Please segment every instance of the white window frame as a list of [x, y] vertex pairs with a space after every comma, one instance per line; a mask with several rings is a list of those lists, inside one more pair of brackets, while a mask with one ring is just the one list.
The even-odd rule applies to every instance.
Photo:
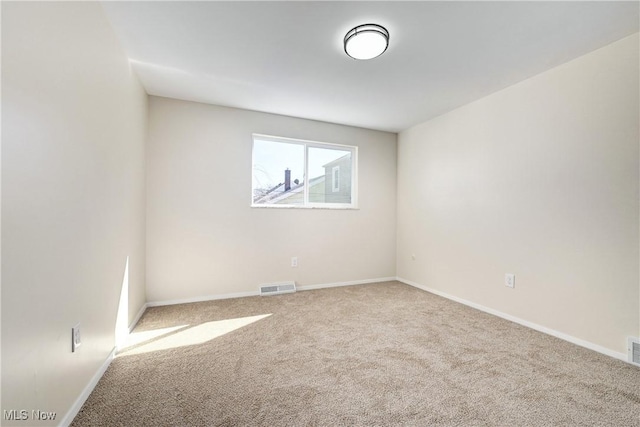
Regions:
[[[254, 146], [256, 140], [276, 142], [291, 144], [298, 144], [304, 146], [304, 195], [303, 204], [255, 204], [253, 201], [253, 183], [251, 190], [251, 207], [260, 208], [284, 208], [307, 209], [358, 209], [357, 205], [358, 161], [358, 147], [354, 146], [293, 138], [284, 137], [254, 133], [252, 136], [252, 167], [254, 163]], [[309, 202], [309, 188], [308, 184], [309, 180], [307, 176], [309, 156], [309, 148], [314, 148], [337, 149], [351, 152], [352, 163], [351, 186], [351, 203], [315, 203]], [[253, 178], [253, 169], [251, 172]]]

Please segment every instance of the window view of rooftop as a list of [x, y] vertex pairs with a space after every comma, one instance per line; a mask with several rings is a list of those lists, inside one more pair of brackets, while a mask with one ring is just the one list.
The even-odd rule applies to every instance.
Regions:
[[[353, 157], [351, 150], [317, 144], [308, 147], [302, 143], [279, 142], [255, 138], [254, 142], [253, 161], [253, 205], [289, 205], [300, 206], [308, 204], [344, 204], [348, 205], [352, 203], [352, 183]], [[308, 192], [308, 199], [305, 203], [305, 186]], [[305, 164], [309, 172], [305, 174]], [[305, 181], [307, 174], [309, 179]]]

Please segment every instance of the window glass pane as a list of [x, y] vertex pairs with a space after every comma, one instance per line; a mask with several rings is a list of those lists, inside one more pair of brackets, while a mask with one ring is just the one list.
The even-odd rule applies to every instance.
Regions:
[[309, 185], [309, 203], [343, 203], [350, 204], [352, 199], [352, 190], [351, 186], [352, 180], [352, 152], [347, 150], [313, 147], [309, 147], [308, 151]]
[[267, 141], [255, 139], [253, 150], [253, 163], [252, 167], [253, 175], [253, 204], [304, 204], [304, 145], [279, 142]]

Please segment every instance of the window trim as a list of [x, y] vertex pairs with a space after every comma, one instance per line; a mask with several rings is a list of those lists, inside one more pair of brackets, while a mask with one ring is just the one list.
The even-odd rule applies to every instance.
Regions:
[[[256, 133], [252, 133], [252, 138], [251, 163], [252, 169], [251, 174], [252, 178], [251, 183], [251, 202], [250, 206], [253, 208], [300, 209], [358, 209], [358, 146], [324, 142], [295, 138], [285, 137]], [[303, 145], [304, 147], [304, 193], [303, 204], [255, 204], [253, 200], [253, 180], [254, 148], [256, 139], [264, 141]], [[309, 202], [309, 190], [307, 174], [309, 167], [309, 148], [318, 148], [339, 149], [351, 152], [352, 156], [351, 191], [351, 203], [315, 203]]]

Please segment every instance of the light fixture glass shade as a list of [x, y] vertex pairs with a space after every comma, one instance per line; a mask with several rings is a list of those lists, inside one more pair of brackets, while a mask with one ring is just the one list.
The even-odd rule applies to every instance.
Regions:
[[344, 49], [347, 54], [354, 59], [365, 60], [374, 58], [385, 52], [389, 43], [389, 32], [383, 27], [376, 24], [364, 24], [354, 28], [347, 33], [344, 39]]

